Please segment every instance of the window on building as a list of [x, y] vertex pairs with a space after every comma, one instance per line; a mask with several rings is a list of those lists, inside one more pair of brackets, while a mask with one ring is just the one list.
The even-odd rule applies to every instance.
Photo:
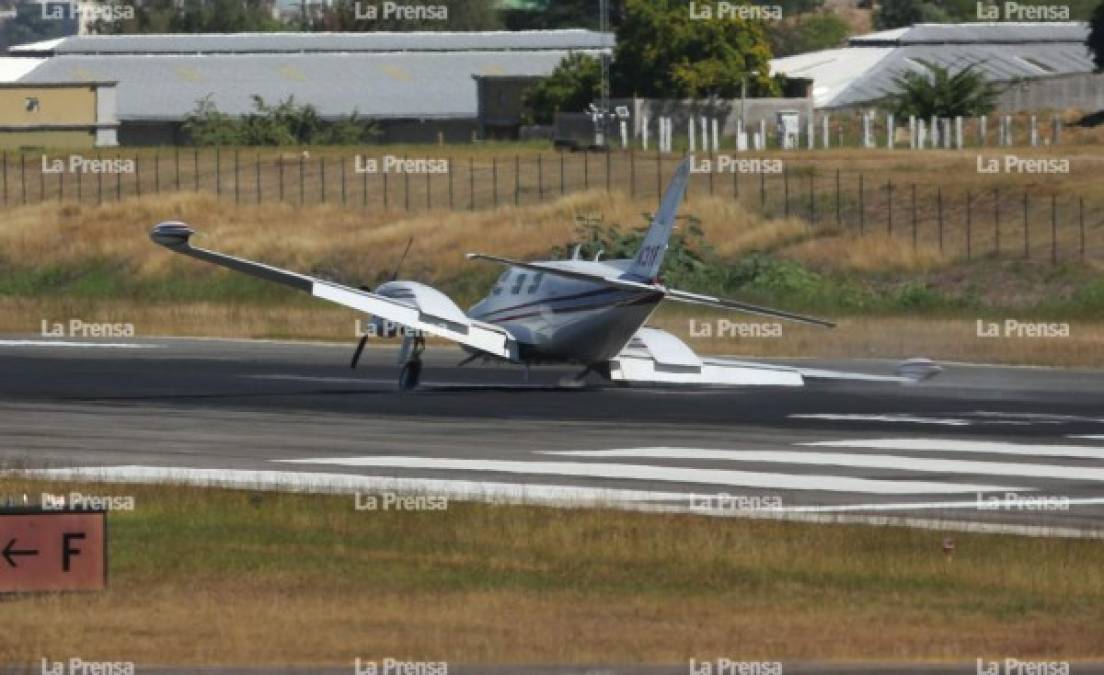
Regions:
[[25, 97], [25, 110], [28, 112], [38, 112], [40, 108], [40, 100], [36, 97]]

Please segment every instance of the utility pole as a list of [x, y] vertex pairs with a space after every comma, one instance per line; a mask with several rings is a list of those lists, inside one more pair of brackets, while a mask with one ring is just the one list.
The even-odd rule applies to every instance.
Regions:
[[[600, 97], [601, 131], [604, 144], [609, 148], [610, 96], [610, 64], [611, 56], [608, 49], [602, 49], [600, 58], [601, 66], [601, 82]], [[610, 29], [609, 14], [609, 0], [599, 0], [599, 31], [603, 37], [608, 34]]]

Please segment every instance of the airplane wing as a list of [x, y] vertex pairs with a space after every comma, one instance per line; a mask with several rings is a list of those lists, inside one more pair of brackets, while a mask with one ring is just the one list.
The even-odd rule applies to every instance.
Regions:
[[406, 282], [402, 289], [402, 297], [389, 297], [327, 281], [257, 262], [191, 246], [189, 239], [195, 231], [182, 222], [164, 222], [154, 227], [149, 236], [154, 242], [178, 253], [269, 281], [286, 285], [314, 296], [431, 335], [443, 338], [488, 354], [511, 360], [517, 360], [517, 343], [513, 336], [501, 327], [471, 319], [443, 294], [427, 286]]
[[631, 384], [646, 384], [706, 386], [778, 386], [801, 387], [809, 379], [845, 380], [888, 383], [913, 384], [933, 377], [943, 370], [928, 359], [912, 359], [899, 364], [894, 375], [876, 375], [863, 373], [794, 367], [784, 365], [711, 357], [700, 357], [675, 335], [650, 327], [642, 327], [619, 354], [610, 361], [610, 376], [613, 381]]
[[835, 327], [834, 323], [825, 320], [738, 301], [693, 293], [665, 287], [633, 281], [624, 277], [602, 276], [574, 270], [565, 269], [537, 262], [523, 262], [501, 257], [478, 253], [467, 253], [467, 259], [484, 260], [506, 265], [629, 290], [647, 290], [664, 293], [665, 298], [681, 302], [739, 311], [745, 313], [784, 319], [797, 322], [826, 327]]
[[825, 320], [766, 307], [745, 303], [739, 301], [692, 293], [670, 288], [665, 288], [665, 298], [681, 302], [714, 307], [724, 309], [731, 309], [750, 314], [780, 318], [792, 321], [826, 327], [835, 327], [834, 323]]

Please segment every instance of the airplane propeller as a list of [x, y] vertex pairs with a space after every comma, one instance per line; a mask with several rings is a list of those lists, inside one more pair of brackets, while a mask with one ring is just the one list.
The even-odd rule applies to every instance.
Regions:
[[[353, 355], [350, 365], [350, 369], [356, 369], [367, 343], [370, 333], [365, 333], [359, 341]], [[391, 277], [390, 281], [397, 280], [402, 265], [410, 249], [413, 242], [413, 237], [410, 237]], [[360, 290], [372, 291], [369, 287], [362, 286]]]

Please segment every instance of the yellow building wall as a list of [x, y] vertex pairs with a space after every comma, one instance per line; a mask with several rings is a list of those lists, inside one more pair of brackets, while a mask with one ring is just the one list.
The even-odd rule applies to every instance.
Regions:
[[[0, 88], [0, 126], [75, 124], [90, 125], [96, 123], [96, 95], [94, 87], [74, 85], [73, 87], [34, 87]], [[37, 110], [29, 111], [27, 103], [29, 97], [39, 100]]]
[[21, 148], [69, 148], [76, 149], [93, 148], [95, 144], [95, 132], [87, 130], [45, 130], [41, 131], [0, 131], [0, 148], [7, 150], [17, 150]]

